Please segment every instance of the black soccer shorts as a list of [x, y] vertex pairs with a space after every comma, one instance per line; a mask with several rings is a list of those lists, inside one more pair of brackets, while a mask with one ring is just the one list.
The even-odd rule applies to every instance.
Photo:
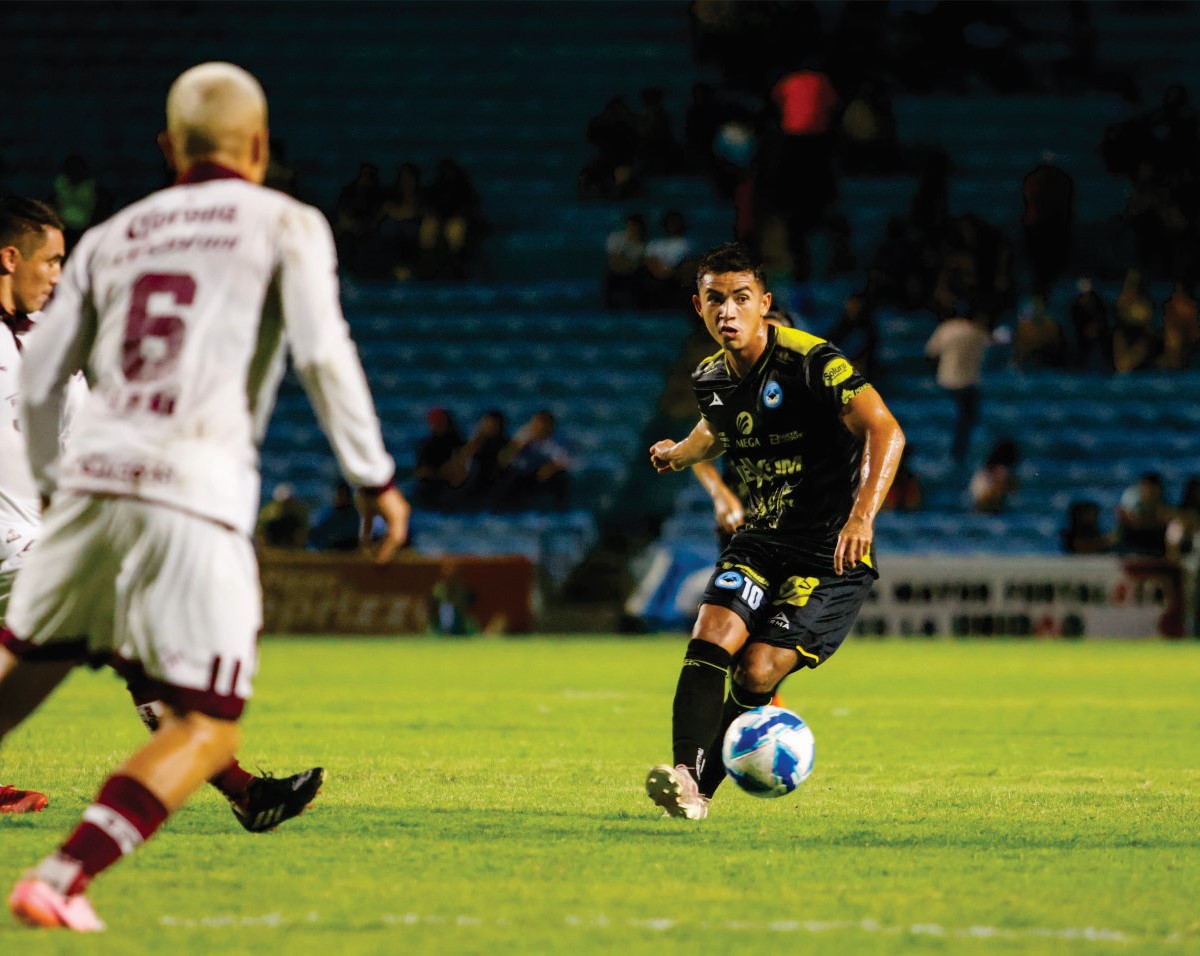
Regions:
[[799, 655], [799, 667], [815, 668], [826, 660], [838, 649], [849, 632], [874, 582], [875, 572], [863, 562], [839, 577], [827, 569], [816, 569], [802, 560], [803, 555], [783, 544], [767, 543], [740, 535], [724, 550], [702, 597], [702, 602], [730, 609], [745, 621], [751, 640], [796, 650]]

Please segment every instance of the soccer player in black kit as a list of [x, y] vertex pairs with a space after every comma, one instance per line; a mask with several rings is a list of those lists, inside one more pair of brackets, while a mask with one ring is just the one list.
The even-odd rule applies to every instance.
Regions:
[[661, 474], [724, 455], [748, 490], [745, 524], [722, 552], [702, 599], [680, 674], [673, 705], [673, 765], [654, 766], [646, 780], [647, 795], [671, 816], [703, 820], [711, 797], [724, 776], [720, 753], [723, 732], [740, 713], [768, 703], [780, 682], [796, 669], [817, 667], [836, 651], [849, 631], [874, 581], [873, 522], [895, 475], [904, 445], [903, 431], [876, 391], [832, 344], [807, 332], [771, 326], [764, 319], [772, 304], [760, 265], [741, 244], [731, 243], [710, 250], [699, 263], [694, 306], [721, 350], [700, 363], [692, 378], [701, 419], [684, 441], [659, 440], [650, 450], [651, 463]]

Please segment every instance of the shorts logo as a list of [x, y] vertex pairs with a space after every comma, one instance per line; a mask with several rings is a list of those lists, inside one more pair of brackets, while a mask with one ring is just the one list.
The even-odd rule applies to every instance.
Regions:
[[786, 630], [790, 629], [790, 624], [786, 616], [783, 612], [781, 612], [771, 619], [770, 624], [771, 626]]
[[778, 382], [773, 379], [766, 383], [762, 395], [762, 400], [765, 407], [769, 409], [773, 409], [779, 406], [782, 400], [783, 394], [782, 389]]
[[739, 431], [743, 435], [749, 435], [753, 431], [754, 423], [752, 415], [749, 412], [743, 411], [736, 416], [736, 425]]
[[794, 576], [787, 579], [780, 588], [775, 604], [786, 604], [798, 607], [804, 607], [808, 602], [813, 592], [819, 583], [819, 578]]
[[823, 382], [828, 387], [833, 387], [848, 379], [853, 373], [853, 368], [845, 358], [835, 358], [825, 366], [823, 373]]
[[742, 574], [733, 570], [725, 572], [718, 576], [714, 582], [716, 587], [728, 590], [735, 590], [740, 589], [745, 579]]

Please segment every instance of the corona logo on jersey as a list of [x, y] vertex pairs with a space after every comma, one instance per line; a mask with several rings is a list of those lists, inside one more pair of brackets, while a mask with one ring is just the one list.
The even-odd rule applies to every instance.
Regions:
[[752, 416], [749, 412], [743, 411], [738, 413], [736, 420], [736, 424], [739, 431], [742, 435], [749, 435], [753, 431], [754, 425], [754, 421]]
[[833, 387], [850, 378], [853, 373], [853, 368], [847, 360], [839, 357], [829, 362], [824, 368], [822, 377], [824, 384], [828, 387]]

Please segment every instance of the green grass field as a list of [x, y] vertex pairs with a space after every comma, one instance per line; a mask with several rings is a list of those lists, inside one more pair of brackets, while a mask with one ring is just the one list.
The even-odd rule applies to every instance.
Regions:
[[[818, 746], [815, 773], [795, 795], [758, 801], [725, 784], [704, 823], [660, 818], [641, 788], [649, 765], [670, 759], [669, 706], [685, 640], [675, 639], [266, 640], [255, 702], [245, 720], [244, 763], [284, 773], [320, 762], [331, 778], [312, 812], [269, 835], [246, 835], [214, 791], [201, 793], [137, 854], [97, 880], [90, 894], [110, 931], [93, 939], [26, 930], [0, 914], [0, 953], [488, 953], [1171, 953], [1200, 952], [1200, 693], [1200, 644], [851, 641], [824, 668], [792, 678], [783, 695], [813, 725]], [[108, 674], [79, 673], [9, 741], [0, 757], [0, 780], [49, 790], [53, 804], [43, 815], [0, 819], [0, 889], [55, 846], [90, 799], [103, 776], [143, 735], [119, 681]]]

